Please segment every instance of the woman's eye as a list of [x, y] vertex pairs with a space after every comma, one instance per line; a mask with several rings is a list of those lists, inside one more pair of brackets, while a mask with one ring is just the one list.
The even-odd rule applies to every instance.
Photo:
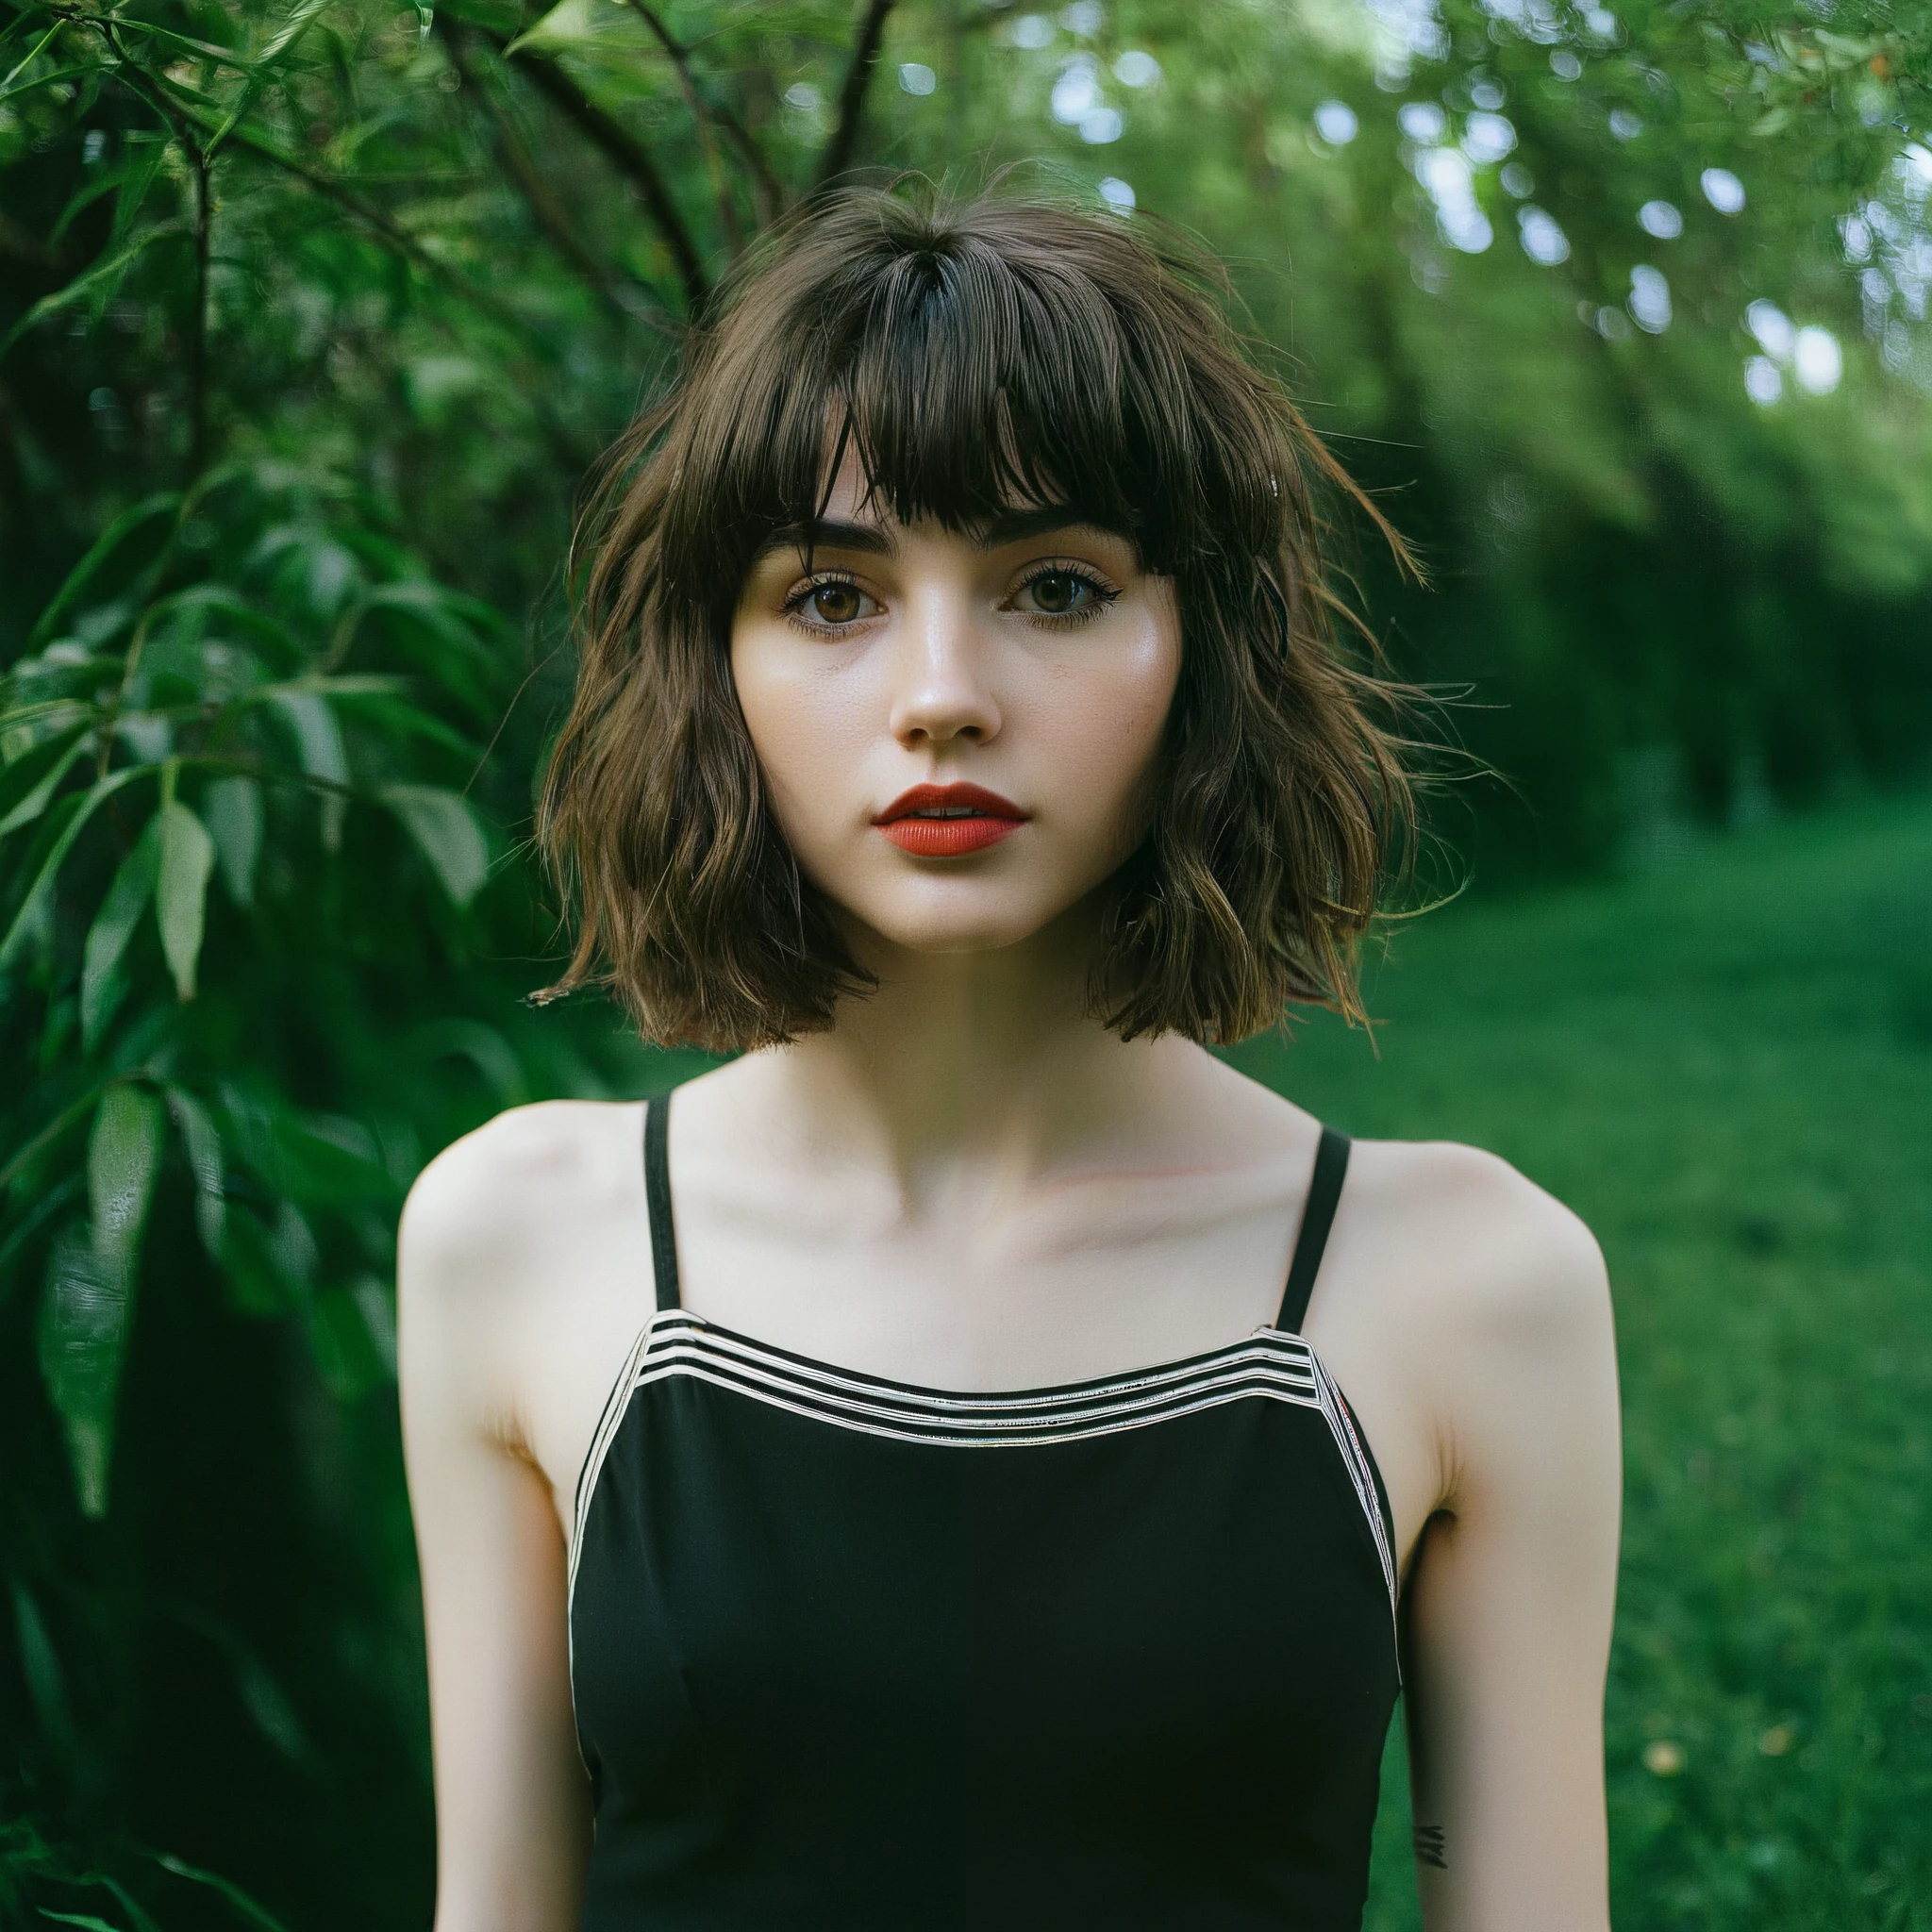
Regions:
[[1079, 598], [1089, 590], [1082, 580], [1064, 573], [1050, 573], [1033, 579], [1028, 587], [1036, 607], [1047, 614], [1066, 614], [1078, 607]]
[[836, 627], [849, 625], [875, 612], [877, 606], [858, 586], [847, 581], [832, 579], [812, 586], [792, 601], [791, 608], [809, 621], [824, 626]]
[[1111, 601], [1110, 594], [1083, 574], [1069, 570], [1048, 570], [1030, 578], [1023, 585], [1019, 594], [1022, 608], [1033, 614], [1050, 617], [1086, 616], [1094, 612], [1105, 603]]

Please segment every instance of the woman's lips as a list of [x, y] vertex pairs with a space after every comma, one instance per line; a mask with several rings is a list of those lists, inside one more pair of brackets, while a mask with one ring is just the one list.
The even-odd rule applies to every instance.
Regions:
[[998, 842], [1018, 829], [1023, 821], [983, 815], [950, 818], [907, 817], [879, 826], [890, 841], [910, 855], [924, 858], [950, 858], [978, 851]]
[[913, 857], [950, 858], [980, 851], [1005, 839], [1025, 823], [1027, 814], [1009, 800], [971, 783], [921, 784], [899, 795], [874, 822], [887, 839]]

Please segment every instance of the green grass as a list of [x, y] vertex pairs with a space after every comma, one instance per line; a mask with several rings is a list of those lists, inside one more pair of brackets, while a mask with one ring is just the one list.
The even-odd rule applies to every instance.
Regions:
[[[1615, 885], [1486, 905], [1477, 895], [1407, 928], [1373, 981], [1382, 1056], [1326, 1018], [1236, 1055], [1241, 1065], [1357, 1134], [1457, 1138], [1495, 1149], [1579, 1211], [1603, 1241], [1615, 1291], [1626, 1430], [1626, 1531], [1607, 1728], [1614, 1919], [1621, 1931], [1924, 1932], [1932, 1926], [1932, 801], [1921, 797], [1740, 835]], [[1398, 1739], [1391, 1747], [1368, 1924], [1375, 1932], [1417, 1925]], [[1675, 1745], [1675, 1774], [1645, 1768], [1647, 1746]]]

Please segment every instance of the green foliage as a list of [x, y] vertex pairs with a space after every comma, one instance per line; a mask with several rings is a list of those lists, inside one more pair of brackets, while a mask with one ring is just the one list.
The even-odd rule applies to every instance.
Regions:
[[1682, 840], [1687, 824], [1916, 768], [1932, 735], [1932, 485], [1927, 19], [1869, 0], [1780, 13], [1733, 0], [1578, 9], [1543, 0], [1091, 0], [1046, 14], [985, 0], [573, 0], [374, 7], [362, 0], [0, 0], [0, 1546], [14, 1641], [0, 1645], [0, 1813], [37, 1820], [0, 1830], [0, 1908], [119, 1924], [420, 1924], [427, 1878], [420, 1654], [393, 1411], [392, 1226], [424, 1158], [500, 1107], [659, 1080], [608, 1015], [521, 1006], [555, 951], [554, 916], [526, 848], [531, 778], [565, 678], [559, 587], [572, 492], [747, 246], [789, 208], [846, 168], [918, 168], [970, 187], [1005, 163], [1058, 192], [1180, 223], [1224, 253], [1252, 328], [1432, 564], [1438, 589], [1418, 598], [1361, 554], [1363, 597], [1405, 669], [1477, 693], [1462, 723], [1529, 804], [1480, 803], [1483, 864], [1594, 862]]
[[[359, 1567], [328, 1613], [365, 1658], [355, 1670], [295, 1658], [302, 1703], [347, 1695], [390, 1738], [386, 1777], [413, 1787], [418, 1660], [393, 1440], [392, 1226], [423, 1155], [495, 1108], [550, 1091], [605, 1091], [572, 1023], [541, 1024], [516, 1005], [546, 930], [525, 867], [491, 879], [491, 860], [528, 805], [521, 771], [477, 767], [527, 666], [491, 607], [444, 588], [333, 478], [259, 460], [208, 472], [192, 490], [140, 503], [79, 559], [0, 684], [0, 740], [8, 749], [0, 873], [1, 1020], [8, 1065], [34, 1071], [0, 1094], [5, 1198], [0, 1316], [31, 1344], [12, 1357], [2, 1412], [28, 1468], [42, 1415], [57, 1423], [69, 1472], [47, 1468], [5, 1499], [24, 1697], [39, 1730], [7, 1802], [95, 1812], [126, 1830], [159, 1803], [139, 1768], [161, 1714], [138, 1690], [157, 1614], [225, 1657], [210, 1745], [241, 1729], [293, 1778], [288, 1807], [325, 1771], [313, 1724], [258, 1647], [299, 1626], [286, 1605], [245, 1630], [218, 1592], [168, 1608], [121, 1573], [172, 1508], [127, 1461], [134, 1453], [190, 1481], [181, 1452], [244, 1461], [264, 1448], [216, 1409], [196, 1419], [167, 1400], [130, 1424], [129, 1373], [179, 1380], [196, 1354], [219, 1360], [208, 1324], [270, 1323], [301, 1341], [267, 1365], [273, 1406], [297, 1424], [309, 1390], [358, 1411], [347, 1441], [307, 1444], [307, 1483], [277, 1478], [318, 1559], [329, 1551], [328, 1516], [361, 1517]], [[275, 1889], [300, 1882], [190, 1820], [164, 1855]], [[175, 1869], [97, 1841], [82, 1854], [137, 1900], [162, 1900]], [[613, 1039], [593, 1044], [608, 1071], [627, 1059]], [[44, 1409], [22, 1378], [38, 1362]]]
[[139, 1252], [162, 1154], [162, 1107], [153, 1091], [129, 1082], [108, 1086], [96, 1106], [87, 1151], [87, 1178], [92, 1215], [86, 1230], [71, 1225], [55, 1236], [40, 1320], [40, 1360], [48, 1393], [65, 1426], [82, 1508], [90, 1518], [105, 1515], [118, 1393], [139, 1271]]

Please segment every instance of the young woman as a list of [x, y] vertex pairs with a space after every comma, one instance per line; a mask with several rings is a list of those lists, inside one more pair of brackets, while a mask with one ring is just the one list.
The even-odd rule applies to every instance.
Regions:
[[552, 767], [544, 826], [575, 888], [581, 936], [565, 986], [603, 975], [649, 1038], [740, 1053], [665, 1100], [519, 1108], [445, 1152], [412, 1193], [402, 1231], [404, 1421], [425, 1582], [440, 1836], [440, 1932], [939, 1932], [939, 1928], [1330, 1932], [1359, 1924], [1382, 1747], [1400, 1684], [1410, 1726], [1421, 1887], [1429, 1932], [1605, 1932], [1601, 1721], [1620, 1499], [1609, 1300], [1595, 1245], [1572, 1215], [1495, 1158], [1459, 1146], [1348, 1142], [1205, 1050], [1273, 1024], [1294, 1000], [1358, 1011], [1351, 965], [1407, 796], [1394, 749], [1333, 631], [1313, 494], [1341, 475], [1185, 274], [1120, 222], [994, 199], [939, 208], [883, 193], [848, 198], [794, 225], [694, 343], [678, 387], [632, 431], [591, 536], [579, 689]]

